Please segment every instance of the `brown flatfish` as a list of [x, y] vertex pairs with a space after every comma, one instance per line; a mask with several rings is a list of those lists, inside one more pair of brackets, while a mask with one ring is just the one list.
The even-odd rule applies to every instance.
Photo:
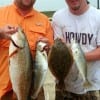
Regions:
[[60, 89], [64, 89], [65, 87], [64, 80], [65, 78], [68, 74], [72, 66], [73, 60], [72, 54], [71, 54], [70, 50], [67, 45], [63, 42], [62, 41], [61, 39], [57, 38], [54, 42], [54, 44], [51, 48], [48, 55], [48, 64], [50, 69], [52, 73], [58, 81], [59, 90]]

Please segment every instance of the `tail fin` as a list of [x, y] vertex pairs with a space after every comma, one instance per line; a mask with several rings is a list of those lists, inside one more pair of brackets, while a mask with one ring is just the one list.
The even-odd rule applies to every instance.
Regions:
[[60, 80], [58, 83], [58, 87], [57, 85], [58, 89], [63, 90], [65, 89], [65, 84], [63, 80]]
[[83, 85], [85, 88], [90, 88], [92, 85], [87, 79]]

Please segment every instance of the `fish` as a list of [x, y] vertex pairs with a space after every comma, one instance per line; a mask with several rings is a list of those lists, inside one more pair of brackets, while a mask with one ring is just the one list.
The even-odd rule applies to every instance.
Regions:
[[34, 83], [32, 89], [31, 95], [31, 99], [33, 100], [37, 98], [40, 91], [43, 85], [46, 78], [46, 76], [48, 69], [48, 62], [47, 53], [45, 49], [44, 49], [47, 45], [48, 44], [41, 41], [39, 41], [38, 43], [37, 41], [36, 48], [35, 63], [35, 65], [33, 75], [33, 81]]
[[78, 67], [79, 72], [82, 77], [83, 81], [84, 79], [84, 84], [82, 85], [86, 88], [91, 87], [91, 83], [88, 81], [87, 76], [87, 62], [85, 58], [85, 55], [80, 45], [75, 39], [71, 39], [71, 51], [72, 49], [73, 58], [75, 62], [77, 69]]
[[33, 60], [30, 49], [27, 38], [26, 37], [26, 36], [21, 27], [19, 27], [17, 32], [12, 35], [11, 34], [11, 39], [9, 47], [9, 72], [12, 86], [13, 90], [14, 91], [16, 95], [18, 100], [27, 100], [29, 96], [31, 86], [32, 76], [33, 64]]
[[50, 69], [52, 73], [55, 77], [58, 82], [58, 85], [60, 90], [64, 90], [65, 88], [65, 86], [64, 81], [68, 74], [72, 66], [73, 62], [73, 57], [71, 53], [70, 49], [66, 44], [66, 43], [61, 40], [63, 39], [57, 38], [54, 40], [54, 43], [50, 49], [48, 55], [48, 63], [49, 69]]

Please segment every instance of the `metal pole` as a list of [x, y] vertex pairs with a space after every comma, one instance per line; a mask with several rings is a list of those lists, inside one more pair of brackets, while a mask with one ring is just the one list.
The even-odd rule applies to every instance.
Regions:
[[97, 0], [97, 7], [99, 10], [99, 0]]

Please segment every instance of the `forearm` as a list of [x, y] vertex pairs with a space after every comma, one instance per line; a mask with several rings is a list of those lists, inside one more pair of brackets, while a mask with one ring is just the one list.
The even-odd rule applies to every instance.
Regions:
[[93, 61], [100, 60], [100, 45], [98, 48], [90, 52], [86, 53], [85, 54], [86, 60], [89, 61]]
[[1, 31], [0, 32], [0, 39], [10, 39], [9, 34], [8, 35], [4, 33]]
[[3, 28], [0, 28], [0, 39], [9, 39], [9, 34], [7, 34], [5, 33]]
[[0, 39], [11, 39], [11, 34], [15, 33], [16, 31], [17, 33], [17, 27], [14, 27], [10, 25], [6, 25], [5, 27], [1, 27], [0, 30]]

